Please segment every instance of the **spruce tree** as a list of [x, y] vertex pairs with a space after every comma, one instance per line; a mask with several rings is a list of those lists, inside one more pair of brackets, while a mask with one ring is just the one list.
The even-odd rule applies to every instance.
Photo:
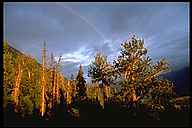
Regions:
[[83, 74], [83, 72], [82, 65], [80, 65], [79, 71], [76, 78], [76, 92], [77, 94], [76, 95], [78, 99], [80, 99], [86, 96], [86, 84], [85, 86], [86, 82], [84, 79]]

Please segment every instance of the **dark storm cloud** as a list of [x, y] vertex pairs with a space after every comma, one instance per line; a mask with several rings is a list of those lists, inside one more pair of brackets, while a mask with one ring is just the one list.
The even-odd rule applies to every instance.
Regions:
[[59, 55], [63, 56], [62, 69], [69, 77], [71, 73], [75, 73], [79, 70], [79, 65], [83, 64], [85, 73], [84, 76], [86, 76], [89, 64], [97, 52], [101, 52], [107, 56], [110, 62], [116, 57], [117, 57], [120, 50], [120, 44], [127, 39], [129, 33], [135, 33], [140, 37], [145, 39], [145, 46], [149, 49], [148, 53], [152, 58], [156, 60], [162, 57], [167, 58], [171, 65], [172, 69], [177, 69], [189, 65], [189, 35], [189, 3], [119, 3], [115, 3], [5, 3], [4, 8], [4, 39], [8, 40], [10, 44], [20, 50], [33, 55], [38, 58], [39, 62], [41, 59], [41, 50], [44, 39], [47, 44], [47, 53], [49, 56], [52, 51], [58, 60]]

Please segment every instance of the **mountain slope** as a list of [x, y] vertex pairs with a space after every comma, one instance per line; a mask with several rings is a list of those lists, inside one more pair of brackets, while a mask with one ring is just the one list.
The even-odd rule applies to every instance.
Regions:
[[176, 71], [170, 72], [164, 75], [167, 78], [172, 81], [174, 82], [172, 83], [174, 83], [176, 87], [176, 91], [177, 95], [181, 96], [184, 95], [190, 95], [190, 72], [189, 67], [185, 67], [181, 69]]

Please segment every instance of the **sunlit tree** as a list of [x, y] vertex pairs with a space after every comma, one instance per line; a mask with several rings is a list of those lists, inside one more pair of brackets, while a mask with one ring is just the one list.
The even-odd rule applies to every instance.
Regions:
[[[28, 114], [32, 114], [32, 112], [34, 108], [38, 108], [39, 102], [39, 95], [40, 93], [38, 81], [39, 81], [39, 66], [37, 62], [32, 56], [26, 55], [8, 45], [7, 41], [4, 44], [4, 72], [4, 85], [3, 83], [4, 91], [4, 101], [5, 99], [4, 105], [6, 108], [6, 104], [11, 101], [14, 105], [16, 113], [17, 112], [23, 113], [21, 114], [23, 115]], [[26, 104], [28, 105], [23, 105]]]
[[45, 98], [46, 93], [45, 95], [46, 91], [46, 47], [45, 49], [46, 45], [44, 41], [44, 46], [42, 50], [42, 60], [41, 75], [41, 101], [40, 108], [41, 116], [44, 116], [44, 114], [46, 110], [45, 111], [46, 107]]
[[13, 101], [15, 106], [15, 110], [16, 112], [18, 107], [19, 101], [19, 97], [21, 93], [21, 83], [23, 75], [24, 69], [24, 67], [23, 69], [25, 63], [24, 61], [24, 57], [18, 55], [16, 59], [15, 72], [15, 83], [13, 89], [12, 95], [13, 97]]
[[159, 76], [163, 73], [167, 72], [169, 68], [166, 60], [162, 59], [155, 64], [153, 64], [151, 60], [147, 54], [147, 50], [144, 46], [144, 40], [142, 40], [135, 37], [137, 36], [131, 36], [133, 37], [129, 40], [125, 41], [121, 46], [121, 53], [118, 57], [114, 62], [114, 67], [116, 72], [122, 80], [122, 88], [121, 90], [124, 101], [126, 101], [133, 104], [134, 105], [138, 103], [141, 103], [146, 104], [152, 108], [153, 109], [164, 110], [165, 108], [166, 103], [168, 103], [169, 99], [171, 99], [173, 95], [173, 84], [169, 81]]
[[[21, 79], [20, 92], [20, 101], [19, 105], [20, 107], [20, 111], [23, 115], [23, 116], [27, 114], [32, 114], [32, 111], [36, 108], [38, 108], [39, 102], [40, 87], [39, 86], [39, 67], [38, 69], [39, 64], [37, 62], [32, 56], [28, 55], [23, 55], [22, 60], [23, 58], [24, 64], [22, 68], [23, 71]], [[26, 104], [28, 105], [23, 105]]]
[[14, 82], [15, 84], [14, 78], [15, 74], [14, 73], [15, 59], [13, 55], [13, 51], [11, 51], [10, 46], [9, 46], [7, 41], [6, 40], [3, 44], [3, 107], [6, 108], [7, 104], [12, 102], [13, 100], [12, 94], [13, 88]]
[[88, 76], [91, 77], [92, 81], [95, 82], [102, 83], [102, 87], [104, 88], [104, 96], [106, 100], [109, 96], [111, 76], [112, 78], [114, 71], [112, 65], [107, 62], [107, 57], [101, 54], [102, 53], [97, 53], [95, 57], [95, 60], [93, 61], [92, 62], [89, 66], [88, 71]]

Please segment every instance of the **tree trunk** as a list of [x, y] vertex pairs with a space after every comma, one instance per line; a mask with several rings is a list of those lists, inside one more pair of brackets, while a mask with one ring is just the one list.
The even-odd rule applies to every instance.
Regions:
[[46, 83], [45, 74], [46, 70], [45, 72], [46, 60], [46, 56], [45, 43], [44, 44], [44, 48], [42, 50], [42, 72], [41, 76], [42, 74], [41, 79], [41, 83], [42, 81], [41, 86], [41, 90], [42, 88], [41, 92], [42, 90], [41, 95], [42, 93], [41, 98], [41, 110], [40, 108], [41, 112], [41, 116], [44, 116], [45, 110], [45, 93]]
[[19, 101], [18, 97], [19, 95], [19, 91], [21, 80], [22, 75], [23, 71], [23, 70], [20, 63], [19, 62], [18, 69], [16, 72], [15, 81], [15, 85], [13, 93], [13, 98], [15, 106], [15, 111], [17, 111], [17, 109]]

